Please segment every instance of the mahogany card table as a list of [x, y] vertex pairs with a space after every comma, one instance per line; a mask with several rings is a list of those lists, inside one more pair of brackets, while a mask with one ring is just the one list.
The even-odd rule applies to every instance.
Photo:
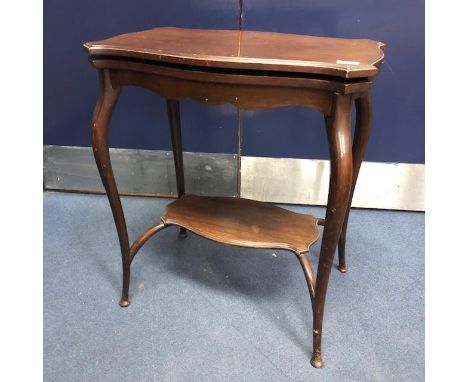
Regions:
[[[378, 73], [384, 58], [384, 43], [365, 39], [347, 39], [248, 31], [186, 29], [168, 27], [120, 35], [108, 39], [84, 44], [92, 64], [100, 74], [100, 91], [92, 121], [92, 146], [97, 166], [110, 203], [119, 238], [123, 269], [123, 284], [120, 306], [129, 306], [130, 266], [137, 252], [150, 237], [169, 226], [179, 226], [181, 238], [189, 231], [211, 240], [231, 245], [255, 248], [285, 249], [295, 254], [302, 267], [311, 299], [313, 349], [311, 363], [314, 367], [323, 367], [321, 345], [323, 315], [328, 282], [337, 246], [339, 271], [346, 272], [345, 250], [347, 225], [352, 197], [369, 137], [371, 125], [371, 94], [372, 80]], [[185, 193], [179, 105], [179, 100], [189, 98], [208, 104], [230, 103], [242, 109], [261, 109], [288, 106], [301, 106], [315, 109], [322, 113], [327, 134], [331, 169], [325, 218], [320, 218], [292, 212], [271, 204], [241, 198], [197, 196]], [[124, 86], [137, 86], [152, 90], [166, 99], [176, 174], [178, 198], [168, 205], [158, 224], [145, 231], [130, 245], [123, 211], [111, 165], [108, 143], [108, 126], [115, 105]], [[319, 237], [319, 225], [324, 225], [316, 276], [307, 258], [308, 249]], [[354, 135], [352, 127], [352, 111], [354, 103], [356, 112]]]

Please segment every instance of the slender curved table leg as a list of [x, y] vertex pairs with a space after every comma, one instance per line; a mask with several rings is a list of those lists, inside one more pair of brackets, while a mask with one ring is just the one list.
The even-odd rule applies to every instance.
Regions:
[[114, 88], [111, 83], [108, 70], [99, 71], [100, 79], [100, 91], [96, 106], [94, 111], [92, 125], [92, 143], [93, 151], [98, 170], [109, 200], [117, 231], [121, 250], [123, 271], [123, 281], [122, 294], [120, 302], [120, 306], [127, 307], [130, 303], [128, 296], [129, 285], [130, 281], [130, 250], [128, 236], [125, 219], [113, 172], [110, 159], [108, 143], [108, 128], [113, 109], [120, 95], [120, 88]]
[[315, 277], [311, 266], [305, 253], [300, 253], [302, 254], [297, 254], [298, 260], [299, 260], [305, 276], [310, 296], [311, 300], [312, 312], [314, 311], [314, 306], [315, 284]]
[[332, 113], [327, 128], [331, 168], [328, 199], [324, 229], [315, 288], [313, 331], [313, 355], [310, 363], [315, 367], [319, 368], [323, 366], [321, 351], [322, 325], [326, 292], [335, 252], [345, 217], [351, 188], [353, 167], [352, 162], [351, 128], [352, 96], [346, 95], [334, 94]]
[[372, 106], [370, 91], [355, 100], [356, 114], [356, 118], [355, 131], [353, 141], [353, 177], [348, 206], [340, 237], [338, 244], [338, 250], [339, 264], [338, 269], [343, 273], [347, 272], [345, 253], [346, 241], [346, 234], [349, 215], [352, 200], [361, 164], [364, 158], [371, 130]]
[[[180, 110], [179, 101], [176, 100], [166, 99], [167, 111], [171, 135], [171, 140], [175, 167], [177, 190], [178, 196], [179, 198], [185, 194], [184, 171], [183, 158], [180, 117]], [[186, 229], [181, 227], [179, 231], [179, 238], [187, 238], [187, 233]]]
[[150, 238], [163, 229], [167, 227], [168, 226], [163, 223], [162, 223], [148, 229], [141, 234], [134, 242], [130, 248], [130, 261], [132, 262], [135, 256], [139, 250]]

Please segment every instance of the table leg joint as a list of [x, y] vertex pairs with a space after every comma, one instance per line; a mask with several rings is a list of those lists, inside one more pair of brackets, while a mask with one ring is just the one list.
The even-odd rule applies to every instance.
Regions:
[[138, 236], [139, 237], [135, 240], [130, 248], [130, 262], [132, 262], [135, 256], [141, 247], [153, 236], [160, 231], [169, 226], [162, 223], [159, 224], [154, 226], [148, 229]]

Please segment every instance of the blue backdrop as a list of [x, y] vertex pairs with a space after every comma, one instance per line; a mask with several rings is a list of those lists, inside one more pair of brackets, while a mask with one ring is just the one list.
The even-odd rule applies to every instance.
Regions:
[[[366, 158], [371, 161], [424, 163], [424, 0], [377, 1], [373, 0], [243, 0], [243, 29], [285, 32], [328, 36], [377, 39], [386, 43], [386, 59], [379, 76], [374, 82], [374, 127]], [[44, 144], [83, 146], [90, 146], [90, 121], [97, 95], [98, 81], [96, 71], [92, 68], [82, 47], [83, 42], [101, 39], [117, 34], [162, 26], [226, 29], [239, 29], [240, 0], [176, 0], [166, 1], [144, 0], [78, 0], [72, 1], [44, 0]], [[310, 109], [292, 107], [261, 111], [243, 111], [241, 115], [243, 130], [243, 155], [328, 159], [322, 115]], [[110, 141], [111, 147], [170, 150], [170, 143], [164, 99], [144, 89], [125, 88], [112, 118]], [[184, 151], [236, 153], [237, 148], [238, 111], [232, 106], [205, 106], [185, 99], [181, 104]]]

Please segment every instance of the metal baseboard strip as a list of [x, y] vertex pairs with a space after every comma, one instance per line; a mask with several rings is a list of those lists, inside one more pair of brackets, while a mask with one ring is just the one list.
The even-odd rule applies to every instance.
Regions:
[[[184, 164], [187, 192], [201, 195], [220, 196], [238, 196], [238, 165], [242, 169], [240, 189], [240, 196], [247, 198], [276, 203], [318, 205], [326, 205], [328, 188], [329, 164], [327, 160], [250, 157], [242, 157], [239, 164], [237, 154], [201, 153], [185, 152], [184, 157]], [[425, 176], [424, 165], [417, 164], [363, 162], [353, 201], [353, 207], [398, 210], [425, 211]], [[126, 195], [157, 196], [176, 196], [176, 184], [172, 152], [129, 149], [111, 149], [111, 158], [119, 192]], [[91, 148], [87, 147], [55, 146], [44, 146], [44, 186], [46, 190], [57, 190], [74, 192], [103, 193], [104, 191], [96, 166]]]
[[[326, 205], [328, 192], [330, 168], [329, 161], [321, 160], [278, 158], [242, 157], [242, 178], [241, 197], [277, 203], [284, 203], [314, 205]], [[425, 172], [424, 165], [420, 164], [363, 162], [361, 168], [352, 203], [352, 207], [382, 209], [420, 211], [425, 211]]]
[[[111, 148], [110, 152], [113, 170], [120, 194], [150, 196], [177, 196], [177, 191], [172, 151], [160, 151]], [[94, 159], [92, 149], [88, 147], [50, 146], [44, 146], [44, 185], [46, 190], [54, 190], [103, 193], [104, 189]], [[186, 152], [184, 156], [184, 167], [186, 182], [186, 192], [210, 196], [237, 196], [237, 156], [233, 154], [215, 154], [193, 153]]]

